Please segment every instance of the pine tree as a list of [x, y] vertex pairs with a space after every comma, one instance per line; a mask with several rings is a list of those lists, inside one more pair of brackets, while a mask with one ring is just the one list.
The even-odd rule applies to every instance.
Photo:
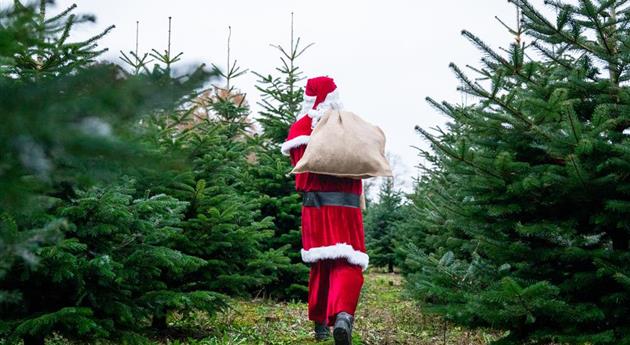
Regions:
[[232, 100], [232, 95], [213, 99], [208, 106], [215, 115], [198, 123], [182, 138], [183, 151], [190, 163], [191, 171], [179, 176], [188, 177], [181, 180], [182, 184], [174, 184], [170, 187], [185, 189], [190, 195], [182, 200], [189, 200], [192, 204], [187, 213], [184, 236], [177, 246], [184, 252], [193, 253], [209, 261], [208, 265], [198, 272], [199, 285], [234, 295], [242, 295], [253, 292], [271, 279], [265, 271], [274, 260], [269, 260], [261, 242], [271, 237], [273, 224], [270, 218], [262, 215], [257, 199], [250, 194], [248, 168], [251, 163], [247, 160], [253, 150], [246, 139], [248, 122], [242, 119], [237, 121], [238, 114], [249, 114], [244, 108], [244, 103], [228, 105]]
[[[72, 28], [78, 24], [95, 21], [95, 17], [91, 15], [78, 15], [72, 12], [78, 7], [74, 4], [56, 15], [49, 18], [46, 17], [47, 5], [51, 2], [47, 0], [39, 0], [39, 13], [33, 13], [34, 8], [23, 5], [21, 1], [17, 0], [14, 3], [14, 15], [20, 26], [20, 30], [15, 32], [14, 41], [10, 43], [14, 51], [11, 63], [4, 65], [1, 70], [4, 75], [18, 76], [23, 79], [54, 77], [67, 75], [92, 64], [98, 56], [102, 55], [108, 49], [97, 49], [97, 41], [111, 31], [115, 26], [110, 26], [100, 33], [86, 40], [75, 42], [69, 41]], [[21, 15], [24, 13], [32, 13], [33, 15]]]
[[213, 292], [196, 290], [185, 293], [167, 289], [168, 283], [197, 270], [206, 263], [203, 259], [185, 254], [166, 246], [182, 233], [180, 227], [186, 203], [165, 195], [157, 195], [134, 200], [133, 181], [104, 188], [93, 188], [84, 192], [78, 191], [74, 202], [59, 208], [58, 212], [69, 224], [60, 243], [52, 246], [43, 246], [40, 251], [41, 263], [33, 269], [15, 271], [7, 285], [18, 288], [23, 296], [23, 304], [4, 311], [12, 315], [14, 319], [5, 325], [15, 328], [11, 336], [32, 339], [59, 329], [65, 329], [68, 335], [92, 338], [97, 337], [120, 338], [125, 341], [142, 340], [137, 332], [146, 327], [146, 321], [167, 307], [172, 309], [217, 311], [224, 306], [224, 298]]
[[427, 184], [431, 183], [431, 175], [427, 174], [414, 179], [414, 188], [411, 193], [405, 194], [408, 201], [402, 208], [403, 217], [399, 222], [397, 227], [398, 237], [403, 240], [397, 242], [394, 249], [396, 260], [402, 273], [407, 274], [413, 273], [423, 269], [413, 257], [414, 254], [420, 253], [425, 249], [443, 248], [445, 243], [439, 241], [454, 240], [443, 235], [443, 231], [441, 227], [444, 223], [445, 219], [435, 220], [441, 215], [431, 211], [435, 206], [432, 202], [436, 195], [428, 188]]
[[260, 113], [258, 121], [262, 124], [264, 130], [263, 135], [269, 139], [272, 144], [279, 145], [285, 141], [288, 129], [293, 122], [301, 109], [300, 106], [303, 100], [303, 88], [298, 86], [299, 82], [304, 79], [296, 60], [309, 48], [314, 44], [310, 43], [303, 47], [300, 46], [300, 37], [294, 38], [293, 17], [292, 13], [290, 47], [287, 49], [280, 45], [271, 45], [280, 52], [280, 57], [281, 65], [275, 69], [281, 75], [275, 76], [270, 74], [254, 73], [259, 79], [258, 84], [256, 87], [262, 94], [262, 99], [259, 104], [263, 109]]
[[252, 187], [257, 193], [261, 203], [261, 209], [264, 215], [274, 216], [275, 235], [266, 242], [268, 248], [282, 253], [290, 259], [279, 263], [278, 276], [274, 283], [266, 286], [266, 292], [275, 298], [305, 300], [307, 293], [308, 267], [302, 263], [300, 254], [301, 244], [300, 228], [301, 224], [301, 200], [295, 189], [293, 181], [285, 176], [290, 169], [290, 163], [280, 152], [280, 145], [285, 141], [289, 128], [301, 109], [304, 89], [297, 84], [303, 80], [302, 73], [296, 63], [298, 59], [312, 44], [301, 47], [300, 38], [294, 39], [293, 22], [291, 22], [291, 46], [287, 49], [279, 45], [273, 45], [280, 53], [281, 66], [277, 68], [279, 75], [275, 76], [270, 74], [254, 73], [259, 79], [256, 88], [262, 93], [262, 99], [259, 104], [262, 108], [257, 119], [262, 126], [263, 132], [259, 137], [254, 138], [255, 151], [257, 162], [252, 167]]
[[389, 273], [394, 272], [394, 266], [398, 265], [395, 250], [398, 242], [402, 239], [398, 233], [399, 223], [404, 219], [402, 211], [403, 202], [401, 192], [395, 189], [393, 178], [388, 178], [381, 184], [378, 196], [378, 202], [367, 209], [365, 220], [366, 240], [369, 253], [371, 265], [377, 267], [387, 267]]
[[481, 39], [466, 31], [462, 34], [483, 52], [482, 67], [471, 69], [480, 76], [476, 80], [466, 75], [455, 65], [450, 66], [463, 84], [462, 91], [480, 100], [474, 105], [464, 106], [428, 101], [450, 119], [447, 129], [431, 133], [423, 129], [417, 129], [432, 145], [433, 151], [424, 154], [431, 164], [429, 180], [418, 185], [422, 200], [415, 199], [424, 221], [418, 223], [418, 231], [429, 235], [426, 239], [415, 244], [416, 250], [409, 250], [405, 267], [410, 290], [428, 309], [444, 315], [447, 319], [468, 327], [486, 327], [507, 331], [497, 344], [553, 343], [592, 344], [630, 344], [628, 299], [630, 212], [630, 143], [627, 131], [630, 123], [627, 57], [629, 53], [627, 1], [579, 1], [575, 5], [555, 0], [546, 3], [558, 12], [555, 20], [547, 18], [526, 0], [513, 0], [523, 17], [516, 29], [510, 29], [518, 38], [503, 54], [490, 49]]
[[250, 173], [253, 150], [250, 139], [253, 133], [250, 111], [244, 94], [234, 87], [234, 79], [246, 72], [240, 69], [235, 61], [229, 60], [227, 70], [217, 72], [223, 77], [222, 84], [200, 92], [196, 98], [170, 113], [164, 113], [146, 123], [149, 133], [159, 134], [150, 141], [158, 143], [160, 153], [169, 157], [179, 157], [181, 164], [170, 169], [142, 172], [144, 186], [151, 189], [152, 193], [166, 193], [189, 203], [185, 215], [182, 235], [173, 242], [173, 246], [182, 252], [205, 259], [206, 264], [190, 274], [180, 287], [173, 285], [172, 289], [202, 288], [240, 296], [257, 293], [263, 286], [274, 280], [276, 262], [284, 258], [280, 253], [266, 249], [263, 243], [271, 237], [273, 225], [270, 217], [262, 214], [260, 202], [252, 191]]
[[[215, 312], [224, 306], [222, 297], [215, 292], [198, 289], [184, 293], [165, 290], [170, 279], [177, 279], [205, 264], [205, 260], [179, 252], [169, 246], [181, 232], [182, 213], [186, 203], [165, 195], [146, 194], [133, 188], [133, 182], [121, 182], [123, 173], [132, 173], [140, 166], [157, 166], [153, 150], [139, 143], [137, 123], [147, 115], [171, 109], [183, 98], [206, 82], [210, 74], [200, 68], [185, 76], [171, 78], [169, 70], [158, 67], [145, 74], [127, 75], [117, 65], [92, 63], [98, 48], [92, 44], [65, 45], [68, 29], [60, 31], [54, 28], [73, 26], [76, 20], [64, 18], [69, 12], [44, 20], [43, 12], [17, 3], [16, 7], [0, 14], [0, 87], [3, 91], [0, 95], [3, 123], [0, 129], [0, 211], [3, 215], [0, 224], [0, 287], [0, 338], [7, 343], [43, 344], [46, 336], [56, 331], [68, 336], [88, 339], [109, 338], [127, 342], [142, 342], [147, 323], [158, 311], [167, 308], [185, 310], [192, 308]], [[32, 60], [42, 65], [24, 63], [25, 59], [36, 52], [43, 57]]]

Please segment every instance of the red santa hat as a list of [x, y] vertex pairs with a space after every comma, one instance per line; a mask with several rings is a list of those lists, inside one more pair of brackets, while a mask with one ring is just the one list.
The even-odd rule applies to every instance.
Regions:
[[336, 84], [333, 79], [325, 76], [312, 78], [307, 80], [302, 107], [295, 123], [291, 126], [286, 140], [281, 147], [281, 152], [288, 156], [290, 149], [304, 145], [308, 143], [312, 130], [316, 125], [318, 120], [330, 109], [342, 109]]

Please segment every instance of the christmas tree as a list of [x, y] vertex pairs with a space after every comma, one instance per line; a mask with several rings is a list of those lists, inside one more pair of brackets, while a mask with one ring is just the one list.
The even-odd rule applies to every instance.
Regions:
[[172, 244], [181, 251], [206, 259], [206, 264], [193, 273], [181, 288], [201, 287], [234, 295], [257, 294], [267, 285], [275, 281], [279, 265], [288, 260], [282, 251], [271, 250], [264, 244], [272, 237], [273, 219], [262, 211], [263, 206], [257, 191], [252, 188], [253, 172], [258, 163], [254, 145], [254, 129], [246, 96], [235, 87], [235, 79], [246, 72], [230, 59], [228, 37], [228, 63], [225, 72], [213, 66], [223, 78], [220, 83], [204, 90], [193, 100], [174, 112], [153, 119], [145, 125], [161, 131], [149, 130], [160, 135], [152, 141], [158, 142], [162, 154], [182, 159], [182, 166], [167, 170], [143, 172], [145, 186], [152, 189], [154, 193], [166, 193], [188, 202], [182, 236]]
[[29, 5], [25, 6], [21, 1], [15, 0], [13, 8], [5, 15], [5, 19], [20, 27], [16, 31], [6, 30], [4, 39], [14, 39], [6, 44], [5, 48], [14, 50], [9, 63], [2, 63], [2, 73], [24, 79], [55, 77], [71, 74], [92, 64], [98, 56], [102, 55], [108, 49], [98, 49], [97, 41], [114, 29], [113, 25], [108, 27], [102, 32], [83, 41], [70, 41], [71, 30], [78, 24], [95, 21], [95, 17], [91, 15], [78, 15], [73, 12], [77, 6], [72, 5], [53, 17], [47, 18], [46, 14], [47, 6], [51, 1], [40, 0], [37, 14], [35, 8]]
[[[137, 124], [150, 114], [162, 113], [172, 108], [207, 81], [210, 74], [200, 68], [185, 76], [170, 77], [171, 71], [157, 66], [148, 74], [128, 75], [114, 64], [97, 64], [92, 61], [98, 54], [95, 39], [82, 43], [65, 43], [71, 27], [78, 21], [69, 9], [49, 19], [44, 19], [46, 2], [42, 2], [39, 10], [19, 4], [0, 14], [0, 62], [2, 66], [0, 103], [4, 120], [0, 135], [0, 186], [3, 192], [0, 197], [2, 259], [0, 269], [0, 338], [7, 343], [44, 344], [45, 338], [53, 332], [82, 339], [107, 338], [129, 343], [145, 341], [144, 331], [151, 319], [167, 308], [183, 310], [192, 308], [215, 312], [225, 305], [220, 295], [200, 288], [183, 293], [167, 290], [169, 280], [181, 279], [207, 263], [203, 259], [185, 254], [171, 247], [171, 243], [182, 233], [181, 224], [186, 203], [166, 195], [149, 194], [134, 188], [135, 182], [124, 178], [125, 173], [133, 174], [141, 166], [157, 168], [155, 150], [139, 142]], [[168, 166], [163, 156], [159, 160]]]
[[263, 135], [274, 145], [281, 145], [286, 139], [288, 129], [300, 111], [304, 92], [303, 88], [297, 84], [304, 79], [296, 60], [309, 48], [314, 44], [310, 43], [304, 46], [300, 46], [301, 41], [300, 37], [294, 38], [294, 26], [292, 13], [291, 22], [291, 30], [290, 45], [288, 49], [280, 45], [271, 45], [280, 52], [280, 66], [276, 68], [280, 76], [274, 76], [270, 74], [254, 73], [259, 79], [257, 89], [262, 93], [262, 99], [259, 105], [263, 108], [258, 119], [264, 130]]
[[304, 89], [297, 84], [303, 80], [302, 73], [297, 65], [297, 59], [312, 45], [300, 46], [300, 38], [294, 39], [292, 16], [290, 47], [286, 48], [279, 45], [272, 46], [280, 52], [281, 65], [277, 69], [278, 75], [255, 73], [259, 79], [256, 87], [262, 94], [260, 105], [262, 109], [257, 119], [263, 130], [262, 134], [254, 139], [257, 164], [251, 166], [251, 187], [257, 192], [263, 214], [273, 216], [275, 228], [274, 236], [265, 242], [268, 249], [282, 252], [289, 259], [279, 263], [277, 280], [266, 287], [266, 292], [275, 298], [305, 300], [307, 293], [308, 267], [302, 263], [300, 254], [301, 244], [301, 200], [295, 189], [294, 182], [285, 175], [291, 170], [290, 162], [280, 152], [280, 146], [286, 139], [289, 128], [301, 109]]
[[[202, 96], [194, 106], [195, 111], [185, 111], [191, 120], [176, 140], [177, 155], [185, 157], [188, 169], [177, 171], [176, 178], [164, 184], [169, 193], [189, 202], [183, 236], [175, 246], [181, 250], [205, 258], [208, 263], [195, 274], [196, 285], [236, 295], [254, 293], [273, 278], [274, 262], [273, 254], [265, 250], [263, 242], [272, 236], [273, 224], [270, 217], [261, 214], [261, 205], [251, 191], [249, 170], [254, 149], [250, 145], [251, 123], [248, 118], [249, 110], [243, 96], [232, 85], [223, 87], [214, 87]], [[195, 113], [201, 107], [208, 116], [198, 117]], [[160, 179], [168, 176], [159, 171]], [[234, 77], [228, 74], [230, 82]]]
[[434, 152], [423, 152], [428, 161], [429, 178], [418, 184], [416, 206], [422, 208], [416, 230], [427, 236], [408, 247], [406, 268], [409, 290], [431, 310], [440, 313], [453, 322], [470, 327], [488, 327], [507, 332], [496, 344], [554, 343], [591, 344], [630, 344], [628, 297], [630, 257], [629, 243], [630, 227], [630, 140], [627, 129], [630, 125], [628, 74], [628, 1], [580, 1], [575, 4], [558, 1], [545, 2], [558, 15], [551, 20], [527, 0], [513, 0], [519, 11], [518, 27], [510, 29], [517, 41], [501, 53], [493, 50], [471, 32], [462, 34], [483, 52], [482, 67], [470, 67], [478, 75], [474, 80], [452, 63], [451, 67], [464, 86], [460, 90], [480, 100], [469, 106], [428, 101], [450, 119], [447, 130], [418, 130], [431, 144]]
[[365, 220], [365, 225], [366, 239], [371, 265], [377, 267], [387, 267], [388, 272], [393, 272], [395, 264], [398, 265], [395, 251], [398, 242], [401, 238], [398, 230], [400, 222], [404, 219], [402, 211], [402, 197], [401, 192], [395, 189], [393, 178], [386, 178], [380, 187], [377, 203], [372, 203], [367, 210]]

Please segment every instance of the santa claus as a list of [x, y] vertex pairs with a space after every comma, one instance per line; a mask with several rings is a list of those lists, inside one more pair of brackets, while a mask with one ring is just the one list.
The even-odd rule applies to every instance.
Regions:
[[[351, 344], [352, 323], [363, 282], [362, 272], [367, 268], [369, 259], [366, 253], [360, 198], [362, 193], [362, 181], [358, 179], [345, 178], [306, 172], [296, 175], [295, 182], [297, 191], [301, 193], [303, 198], [302, 217], [302, 261], [311, 264], [309, 283], [308, 310], [309, 319], [315, 322], [315, 337], [320, 341], [330, 336], [329, 326], [334, 326], [333, 335], [336, 344]], [[286, 142], [281, 147], [282, 153], [289, 156], [294, 167], [305, 152], [311, 133], [317, 122], [329, 109], [341, 109], [338, 92], [333, 79], [326, 77], [318, 77], [307, 80], [302, 111], [290, 128]]]

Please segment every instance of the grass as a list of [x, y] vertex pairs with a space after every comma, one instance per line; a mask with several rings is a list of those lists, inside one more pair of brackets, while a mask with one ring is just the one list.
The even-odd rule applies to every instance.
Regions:
[[[154, 344], [167, 345], [306, 345], [311, 344], [332, 345], [334, 341], [317, 342], [313, 340], [312, 322], [308, 321], [306, 303], [281, 303], [268, 300], [233, 300], [231, 309], [211, 319], [201, 312], [185, 319], [176, 316], [172, 318], [169, 333], [156, 338]], [[489, 334], [479, 331], [470, 331], [446, 324], [436, 316], [424, 315], [415, 303], [403, 297], [402, 279], [399, 275], [371, 271], [365, 275], [365, 282], [357, 311], [353, 337], [353, 345], [442, 345], [484, 345], [494, 338]], [[47, 345], [67, 345], [70, 343], [59, 337], [55, 337], [48, 340]]]
[[[491, 335], [483, 332], [472, 332], [446, 324], [437, 317], [424, 315], [415, 303], [402, 297], [402, 279], [399, 275], [375, 272], [369, 272], [366, 276], [356, 317], [353, 335], [355, 345], [386, 345], [401, 344], [436, 345], [440, 344], [455, 345], [476, 345], [485, 344], [493, 339]], [[164, 340], [160, 344], [171, 345], [226, 345], [241, 344], [264, 345], [280, 345], [309, 344], [332, 345], [334, 341], [318, 342], [313, 340], [312, 322], [308, 321], [306, 303], [281, 303], [265, 300], [255, 300], [251, 301], [239, 300], [233, 302], [233, 309], [212, 319], [204, 318], [202, 314], [192, 319], [175, 321], [175, 326], [212, 332], [211, 336], [199, 339], [173, 340]]]

